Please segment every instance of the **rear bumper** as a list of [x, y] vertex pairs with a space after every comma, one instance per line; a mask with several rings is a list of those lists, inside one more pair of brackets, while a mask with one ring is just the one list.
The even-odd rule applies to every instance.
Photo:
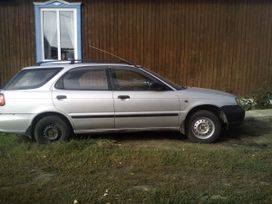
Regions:
[[245, 117], [245, 110], [239, 106], [237, 105], [231, 105], [229, 106], [225, 106], [221, 107], [221, 111], [223, 111], [227, 119], [229, 125], [238, 125], [242, 123]]
[[33, 116], [32, 114], [12, 114], [0, 113], [0, 132], [13, 133], [17, 133], [24, 134], [27, 130], [31, 123], [31, 120]]

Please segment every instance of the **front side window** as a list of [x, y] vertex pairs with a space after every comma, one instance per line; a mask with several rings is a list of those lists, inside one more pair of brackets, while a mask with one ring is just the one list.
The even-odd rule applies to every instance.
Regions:
[[61, 2], [55, 1], [54, 2], [40, 3], [35, 3], [36, 29], [36, 47], [37, 61], [58, 60], [81, 59], [81, 42], [80, 35], [81, 37], [80, 26], [80, 3], [70, 3], [62, 1]]
[[51, 68], [45, 69], [47, 68], [42, 68], [40, 69], [30, 69], [22, 70], [11, 79], [4, 88], [6, 90], [15, 90], [32, 89], [37, 88], [43, 85], [57, 74], [62, 68]]
[[61, 78], [57, 83], [55, 87], [58, 89], [75, 90], [96, 90], [100, 91], [107, 90], [109, 89], [107, 77], [106, 72], [105, 70], [98, 70], [85, 68], [81, 68], [79, 69], [75, 69], [70, 71]]
[[133, 71], [124, 69], [114, 69], [113, 68], [112, 73], [114, 84], [116, 89], [122, 91], [161, 91], [168, 90], [170, 89], [163, 84], [162, 84], [158, 81], [145, 75], [138, 72]]

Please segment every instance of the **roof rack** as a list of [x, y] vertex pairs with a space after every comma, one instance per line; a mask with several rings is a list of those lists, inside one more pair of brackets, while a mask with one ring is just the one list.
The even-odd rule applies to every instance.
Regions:
[[62, 64], [60, 63], [74, 64], [78, 62], [81, 63], [85, 63], [83, 62], [88, 63], [126, 63], [124, 64], [135, 65], [127, 61], [120, 60], [120, 61], [104, 60], [93, 60], [77, 59], [69, 59], [67, 60], [50, 60], [38, 62], [36, 64], [37, 66], [41, 66], [41, 65], [49, 63], [58, 63]]
[[53, 63], [70, 63], [68, 64], [72, 63], [73, 60], [48, 60], [46, 61], [41, 61], [36, 63], [37, 66], [41, 66], [42, 64]]

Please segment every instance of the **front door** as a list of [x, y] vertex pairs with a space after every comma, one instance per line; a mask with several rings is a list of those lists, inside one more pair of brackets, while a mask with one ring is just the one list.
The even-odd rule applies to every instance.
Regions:
[[113, 96], [115, 112], [115, 128], [126, 128], [130, 129], [145, 128], [178, 128], [179, 126], [178, 122], [179, 116], [179, 100], [174, 90], [173, 90], [154, 78], [139, 70], [132, 70], [125, 68], [112, 68], [111, 73], [115, 89], [113, 92]]

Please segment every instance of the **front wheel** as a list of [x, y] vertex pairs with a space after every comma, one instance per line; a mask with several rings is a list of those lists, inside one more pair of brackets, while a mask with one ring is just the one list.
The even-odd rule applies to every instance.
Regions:
[[42, 118], [36, 123], [36, 124], [34, 128], [34, 137], [37, 142], [41, 144], [45, 144], [57, 141], [64, 141], [68, 139], [71, 136], [72, 132], [69, 124], [60, 117], [58, 116], [46, 116]]
[[194, 142], [207, 143], [211, 143], [217, 140], [221, 132], [221, 127], [222, 125], [220, 120], [219, 119], [213, 112], [205, 110], [201, 110], [192, 114], [186, 124], [186, 132], [189, 139]]

